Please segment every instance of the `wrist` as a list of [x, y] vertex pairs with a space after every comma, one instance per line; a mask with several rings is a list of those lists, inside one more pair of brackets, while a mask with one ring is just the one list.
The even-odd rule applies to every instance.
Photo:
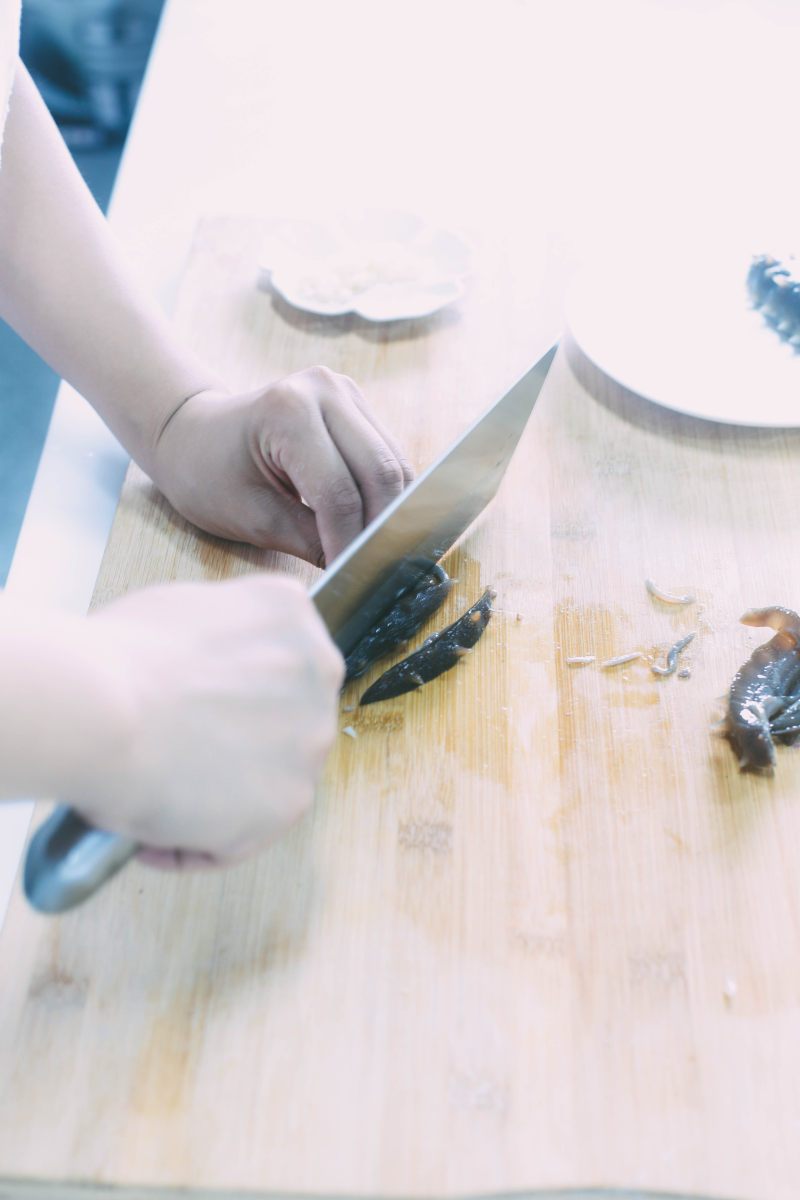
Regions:
[[195, 412], [203, 405], [215, 406], [226, 399], [230, 393], [220, 385], [209, 385], [191, 391], [165, 411], [155, 431], [152, 441], [153, 455], [157, 457], [162, 444], [170, 440], [173, 434], [180, 439], [180, 432], [176, 432], [176, 426], [180, 425], [183, 417]]
[[235, 423], [220, 418], [223, 413], [230, 413], [233, 396], [220, 386], [209, 386], [188, 395], [171, 409], [162, 422], [154, 441], [148, 465], [140, 464], [167, 499], [185, 518], [210, 532], [225, 535], [224, 530], [215, 528], [208, 520], [214, 515], [205, 511], [207, 498], [216, 484], [221, 462], [230, 465], [231, 473], [239, 469], [244, 453], [236, 444], [237, 428]]
[[101, 404], [94, 405], [143, 471], [160, 486], [166, 460], [165, 445], [171, 445], [174, 436], [181, 437], [185, 418], [203, 398], [225, 396], [225, 387], [205, 374], [188, 369], [182, 373], [176, 369], [171, 379], [165, 370], [159, 380], [153, 379], [143, 401], [140, 386], [132, 387], [129, 403], [119, 405], [119, 415], [101, 411]]

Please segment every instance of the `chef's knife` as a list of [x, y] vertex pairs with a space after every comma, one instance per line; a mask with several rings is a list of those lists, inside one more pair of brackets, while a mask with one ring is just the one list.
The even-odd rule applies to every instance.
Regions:
[[[337, 645], [345, 656], [400, 594], [428, 572], [464, 532], [494, 496], [543, 385], [557, 349], [555, 345], [417, 479], [413, 482], [340, 554], [311, 587], [310, 594]], [[24, 867], [23, 887], [30, 904], [41, 913], [58, 913], [77, 905], [97, 889], [138, 851], [139, 845], [130, 838], [93, 828], [68, 806], [59, 804], [30, 840]]]

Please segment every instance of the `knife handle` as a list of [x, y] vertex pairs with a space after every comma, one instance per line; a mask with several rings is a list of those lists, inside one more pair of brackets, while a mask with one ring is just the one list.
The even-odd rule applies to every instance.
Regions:
[[34, 834], [28, 846], [23, 874], [23, 887], [26, 897], [33, 908], [42, 913], [53, 914], [65, 911], [81, 903], [127, 863], [139, 848], [139, 844], [130, 838], [94, 828], [72, 809], [65, 805], [58, 805]]

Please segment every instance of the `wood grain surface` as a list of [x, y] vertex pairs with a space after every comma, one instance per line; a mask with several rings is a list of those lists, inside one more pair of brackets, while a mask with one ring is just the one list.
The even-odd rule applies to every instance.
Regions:
[[[795, 521], [800, 433], [715, 426], [650, 406], [603, 378], [566, 339], [498, 497], [445, 563], [459, 582], [435, 626], [454, 618], [490, 583], [497, 591], [494, 620], [468, 661], [418, 692], [358, 711], [361, 680], [342, 695], [342, 728], [312, 815], [258, 861], [224, 872], [175, 877], [132, 865], [87, 905], [60, 919], [39, 918], [16, 896], [0, 939], [0, 1197], [139, 1195], [271, 1193], [446, 1196], [517, 1190], [628, 1188], [751, 1200], [794, 1200], [800, 1184], [800, 752], [781, 747], [773, 777], [744, 774], [710, 725], [733, 673], [768, 634], [738, 624], [745, 608], [772, 603], [800, 606]], [[429, 320], [374, 327], [354, 317], [325, 320], [294, 312], [256, 282], [257, 222], [219, 218], [200, 227], [176, 314], [182, 330], [234, 383], [248, 387], [319, 360], [355, 376], [421, 469], [543, 350], [547, 284], [543, 247], [483, 243], [465, 300]], [[196, 534], [132, 467], [98, 581], [95, 604], [160, 579], [215, 579], [260, 568], [287, 570], [310, 582], [312, 567]], [[650, 668], [688, 631], [697, 634], [680, 659], [690, 676], [658, 678]], [[664, 604], [648, 595], [644, 579], [697, 598], [683, 607]], [[601, 660], [636, 650], [644, 657], [614, 669]], [[567, 657], [592, 654], [597, 661], [575, 668]]]

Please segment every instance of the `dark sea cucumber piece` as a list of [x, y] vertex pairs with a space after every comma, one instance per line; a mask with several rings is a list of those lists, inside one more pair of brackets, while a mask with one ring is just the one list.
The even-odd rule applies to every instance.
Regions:
[[381, 675], [364, 693], [360, 701], [361, 706], [397, 696], [420, 687], [455, 666], [477, 642], [483, 633], [491, 616], [491, 605], [495, 592], [488, 587], [481, 597], [463, 616], [443, 630], [430, 636], [419, 649]]
[[414, 591], [404, 593], [394, 605], [357, 644], [345, 660], [346, 672], [344, 683], [361, 676], [371, 664], [411, 638], [429, 617], [442, 605], [452, 589], [454, 583], [440, 566], [436, 565], [423, 578]]

